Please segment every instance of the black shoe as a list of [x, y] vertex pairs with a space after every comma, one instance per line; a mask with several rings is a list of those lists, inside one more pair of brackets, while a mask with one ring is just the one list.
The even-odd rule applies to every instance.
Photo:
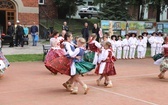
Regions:
[[13, 46], [8, 46], [11, 47], [15, 47]]

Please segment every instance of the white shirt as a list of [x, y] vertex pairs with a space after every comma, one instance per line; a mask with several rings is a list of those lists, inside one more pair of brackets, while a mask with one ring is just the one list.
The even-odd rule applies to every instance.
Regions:
[[148, 39], [149, 41], [149, 42], [151, 45], [151, 47], [156, 47], [157, 39], [157, 37], [153, 36], [152, 36]]
[[143, 42], [144, 40], [145, 46], [143, 47], [147, 47], [147, 43], [148, 39], [147, 37], [143, 37]]
[[144, 51], [145, 42], [142, 40], [138, 40], [137, 43], [137, 51]]
[[137, 44], [137, 38], [135, 37], [130, 37], [129, 40], [129, 46], [132, 48], [136, 48]]
[[124, 50], [129, 50], [129, 39], [123, 39], [122, 43], [123, 49]]
[[161, 47], [164, 41], [163, 37], [158, 36], [157, 39], [157, 45], [155, 46], [160, 47]]
[[111, 40], [111, 44], [113, 51], [116, 50], [116, 46], [117, 48], [116, 44], [117, 42], [113, 40]]
[[119, 40], [116, 42], [116, 46], [118, 50], [122, 50], [122, 42], [123, 41]]

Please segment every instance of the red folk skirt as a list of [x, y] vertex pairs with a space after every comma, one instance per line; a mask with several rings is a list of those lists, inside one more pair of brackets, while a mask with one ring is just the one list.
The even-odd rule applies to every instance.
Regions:
[[55, 73], [58, 72], [62, 74], [69, 75], [70, 75], [70, 68], [73, 61], [71, 58], [67, 58], [66, 56], [60, 56], [62, 57], [58, 57], [54, 59], [49, 63], [48, 67], [50, 68], [51, 72]]
[[44, 63], [46, 68], [50, 71], [55, 74], [57, 74], [57, 70], [56, 72], [52, 67], [51, 69], [50, 64], [54, 59], [64, 55], [64, 53], [62, 49], [50, 49], [46, 56]]
[[[102, 75], [108, 75], [106, 76], [116, 75], [116, 71], [114, 65], [114, 63], [112, 62], [106, 62], [105, 68], [104, 69]], [[96, 74], [100, 74], [99, 73], [100, 64], [98, 64], [95, 71]]]

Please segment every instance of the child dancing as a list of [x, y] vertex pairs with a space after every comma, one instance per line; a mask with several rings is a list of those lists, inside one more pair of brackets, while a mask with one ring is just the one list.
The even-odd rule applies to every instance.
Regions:
[[[87, 93], [89, 89], [87, 85], [82, 81], [80, 80], [79, 76], [90, 71], [95, 68], [95, 65], [89, 62], [87, 62], [82, 59], [85, 51], [85, 47], [84, 47], [86, 43], [85, 39], [83, 38], [79, 38], [77, 41], [77, 47], [74, 52], [70, 51], [68, 52], [71, 57], [76, 59], [73, 60], [73, 62], [71, 66], [71, 75], [75, 75], [73, 77], [74, 85], [73, 89], [71, 93], [73, 94], [77, 94], [78, 92], [78, 82], [84, 89], [84, 94], [88, 94]], [[76, 57], [77, 55], [79, 59], [74, 58]]]
[[160, 70], [161, 71], [159, 75], [158, 74], [159, 79], [165, 79], [164, 75], [165, 73], [168, 69], [168, 37], [167, 35], [164, 39], [165, 44], [162, 46], [162, 53], [164, 54], [164, 58], [162, 62], [161, 61]]
[[110, 42], [106, 42], [104, 45], [104, 49], [102, 49], [102, 51], [99, 57], [98, 63], [99, 63], [96, 69], [96, 72], [94, 73], [99, 74], [101, 75], [99, 79], [97, 80], [97, 84], [99, 87], [101, 79], [104, 77], [105, 77], [105, 87], [110, 88], [112, 87], [112, 83], [110, 79], [109, 80], [109, 76], [114, 75], [116, 75], [115, 67], [114, 66], [114, 62], [115, 60], [113, 54], [112, 56], [111, 44]]

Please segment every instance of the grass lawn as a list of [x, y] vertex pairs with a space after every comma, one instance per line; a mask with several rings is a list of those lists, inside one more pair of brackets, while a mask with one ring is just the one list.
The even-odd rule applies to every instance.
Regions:
[[21, 62], [34, 61], [42, 61], [43, 59], [43, 54], [20, 54], [16, 55], [5, 55], [5, 56], [8, 60], [10, 62]]

